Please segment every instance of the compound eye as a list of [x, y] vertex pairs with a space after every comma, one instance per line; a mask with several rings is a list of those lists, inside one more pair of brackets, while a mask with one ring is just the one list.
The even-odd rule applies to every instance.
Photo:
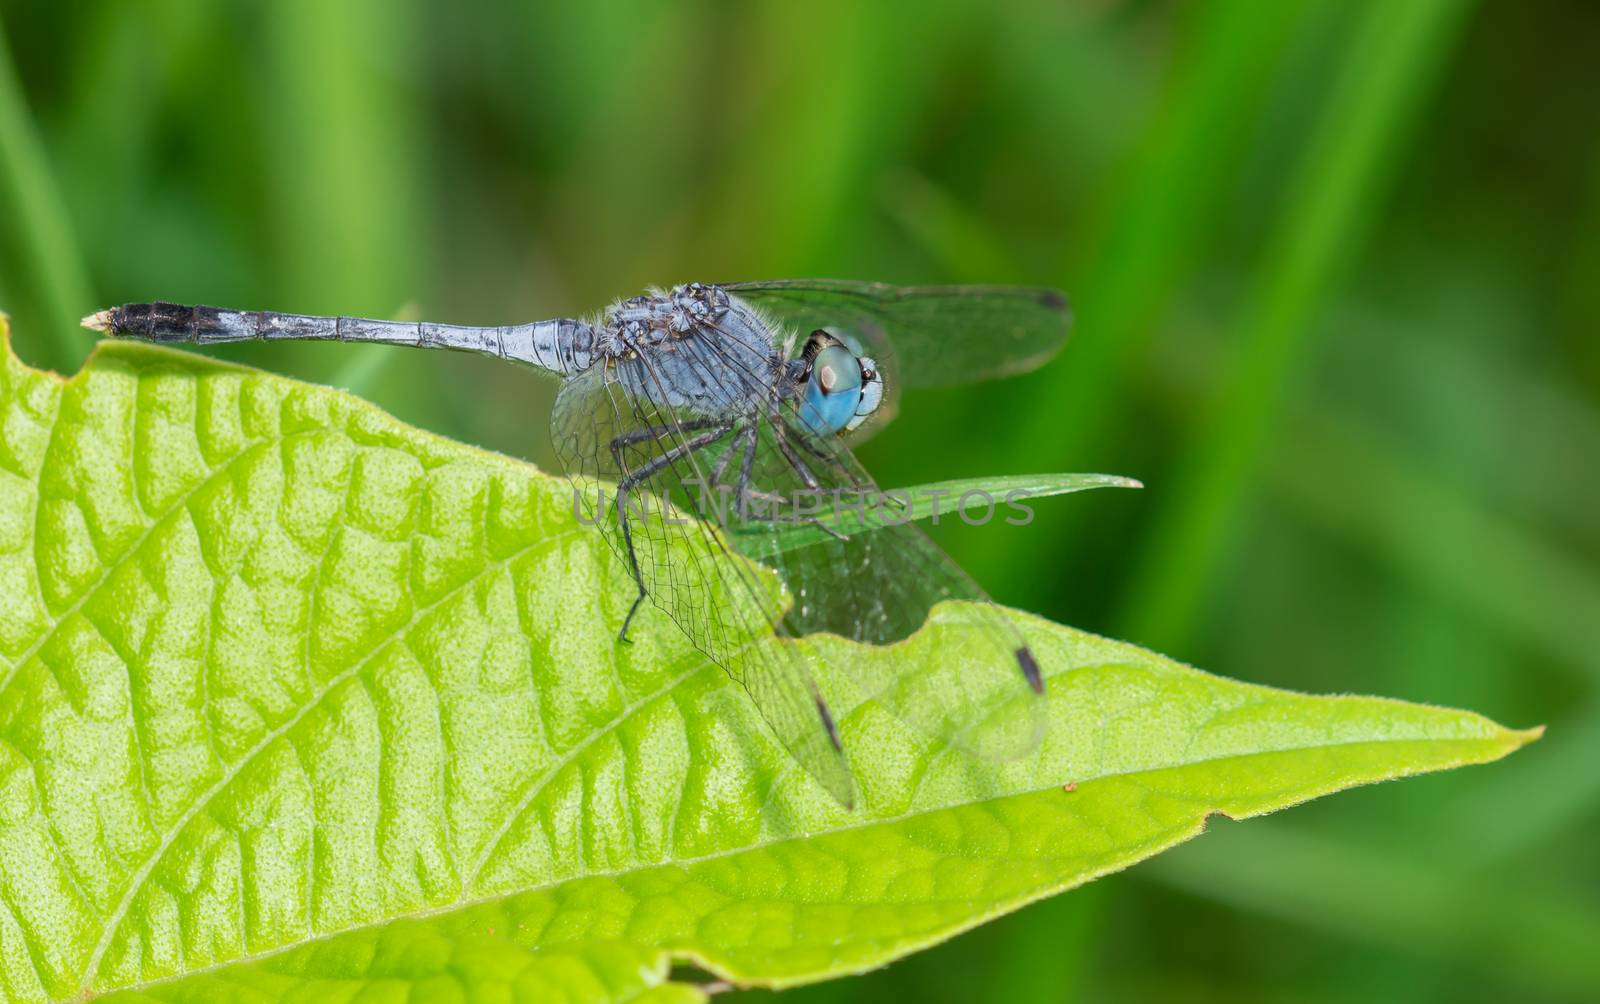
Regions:
[[819, 350], [812, 360], [810, 374], [799, 408], [799, 417], [807, 428], [819, 435], [838, 433], [852, 419], [859, 403], [862, 390], [862, 366], [852, 352], [840, 345], [832, 345]]
[[861, 366], [854, 355], [845, 347], [836, 345], [824, 349], [818, 353], [813, 363], [812, 379], [823, 394], [832, 395], [860, 390], [862, 379]]

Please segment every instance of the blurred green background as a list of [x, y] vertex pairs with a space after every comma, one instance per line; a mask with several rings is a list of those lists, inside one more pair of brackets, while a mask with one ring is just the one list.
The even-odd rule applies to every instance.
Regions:
[[[1547, 739], [1507, 763], [1361, 791], [1241, 826], [1220, 821], [1204, 839], [865, 978], [792, 993], [794, 1001], [911, 1000], [1600, 1000], [1600, 35], [1594, 4], [1437, 0], [859, 4], [426, 4], [410, 0], [277, 0], [273, 3], [0, 1], [0, 297], [24, 359], [72, 372], [93, 343], [75, 319], [109, 303], [160, 298], [252, 308], [499, 323], [590, 311], [650, 283], [792, 276], [1048, 283], [1070, 291], [1079, 320], [1068, 350], [1041, 372], [993, 386], [909, 396], [896, 423], [861, 450], [883, 485], [1026, 471], [1114, 471], [1146, 480], [1144, 493], [1103, 492], [1044, 503], [1029, 528], [941, 526], [937, 535], [1001, 601], [1137, 642], [1236, 678], [1311, 691], [1362, 691], [1478, 709], [1510, 725], [1550, 724]], [[416, 424], [549, 465], [547, 384], [485, 360], [379, 348], [243, 347], [228, 356], [356, 390]]]

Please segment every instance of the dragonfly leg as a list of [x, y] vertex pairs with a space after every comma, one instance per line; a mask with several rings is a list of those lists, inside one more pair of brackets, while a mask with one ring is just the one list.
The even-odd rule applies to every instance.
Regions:
[[[648, 594], [637, 559], [627, 507], [628, 496], [633, 489], [661, 470], [721, 439], [731, 431], [733, 423], [727, 420], [716, 425], [708, 421], [709, 429], [678, 443], [622, 478], [617, 487], [616, 509], [631, 573], [638, 588], [638, 592], [619, 632], [619, 641], [628, 642], [627, 632], [633, 618]], [[615, 450], [621, 448], [613, 441]]]
[[795, 451], [788, 439], [788, 431], [779, 411], [780, 402], [775, 399], [769, 409], [769, 419], [772, 425], [776, 443], [786, 460], [809, 489], [818, 490], [820, 486], [816, 478]]
[[[848, 541], [850, 537], [815, 516], [804, 516], [766, 515], [758, 514], [746, 517], [747, 521], [773, 524], [810, 525], [839, 541]], [[753, 498], [767, 500], [780, 505], [783, 501], [783, 496], [756, 491], [749, 494]]]
[[831, 536], [840, 541], [849, 541], [849, 536], [828, 525], [816, 517], [807, 517], [806, 521]]
[[[759, 428], [753, 424], [741, 431], [739, 439], [721, 459], [714, 478], [720, 478], [721, 468], [734, 451], [742, 446], [744, 450], [735, 494], [739, 501], [739, 515], [742, 520], [760, 522], [810, 524], [839, 540], [849, 540], [847, 536], [814, 516], [800, 517], [785, 517], [776, 514], [776, 508], [784, 502], [783, 496], [751, 490], [750, 481]], [[748, 510], [747, 500], [752, 498], [774, 503], [774, 513], [770, 515], [751, 514]]]
[[[721, 487], [728, 466], [737, 450], [741, 449], [742, 445], [748, 434], [736, 424], [732, 431], [734, 438], [729, 447], [717, 460], [708, 475], [709, 486], [715, 489]], [[756, 431], [752, 427], [749, 432]]]
[[803, 433], [795, 437], [795, 441], [799, 443], [811, 456], [826, 463], [830, 462], [832, 458], [822, 449], [813, 442], [810, 435]]
[[758, 438], [758, 426], [753, 422], [744, 435], [743, 450], [735, 496], [738, 501], [738, 514], [741, 520], [748, 518], [748, 507], [749, 485]]
[[717, 423], [711, 419], [697, 419], [671, 425], [659, 425], [649, 426], [623, 433], [610, 440], [609, 447], [620, 472], [626, 473], [621, 455], [623, 447], [644, 441], [656, 441], [679, 432], [691, 432], [709, 428]]

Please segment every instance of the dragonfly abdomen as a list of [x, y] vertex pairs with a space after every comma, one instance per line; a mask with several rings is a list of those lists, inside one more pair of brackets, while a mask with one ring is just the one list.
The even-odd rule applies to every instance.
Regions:
[[256, 340], [320, 340], [443, 348], [472, 352], [517, 361], [563, 376], [586, 369], [595, 358], [594, 329], [584, 322], [563, 318], [513, 326], [479, 327], [369, 319], [343, 316], [320, 316], [225, 309], [207, 306], [155, 302], [129, 304], [102, 311], [84, 319], [84, 326], [113, 335], [166, 343], [212, 344]]

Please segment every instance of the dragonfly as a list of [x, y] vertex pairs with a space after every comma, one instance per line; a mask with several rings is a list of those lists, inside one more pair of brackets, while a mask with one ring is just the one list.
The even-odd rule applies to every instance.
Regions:
[[[126, 304], [85, 317], [84, 326], [115, 336], [203, 345], [254, 340], [319, 340], [463, 350], [529, 366], [561, 381], [550, 422], [555, 451], [584, 509], [625, 566], [636, 591], [618, 637], [623, 641], [646, 599], [669, 617], [701, 652], [742, 686], [781, 745], [842, 807], [853, 808], [856, 788], [837, 720], [816, 681], [825, 662], [915, 730], [941, 743], [998, 761], [1026, 755], [1043, 736], [1042, 668], [1017, 628], [980, 587], [911, 520], [896, 519], [895, 498], [880, 492], [849, 446], [891, 417], [901, 390], [962, 384], [1025, 372], [1050, 359], [1065, 341], [1071, 319], [1065, 296], [1053, 289], [994, 286], [901, 287], [871, 282], [791, 279], [721, 284], [689, 283], [619, 300], [596, 316], [487, 327], [224, 309], [162, 302]], [[871, 679], [847, 646], [822, 643], [826, 635], [880, 647], [904, 641], [944, 603], [964, 628], [928, 677]], [[799, 525], [814, 529], [802, 546], [785, 546]]]

